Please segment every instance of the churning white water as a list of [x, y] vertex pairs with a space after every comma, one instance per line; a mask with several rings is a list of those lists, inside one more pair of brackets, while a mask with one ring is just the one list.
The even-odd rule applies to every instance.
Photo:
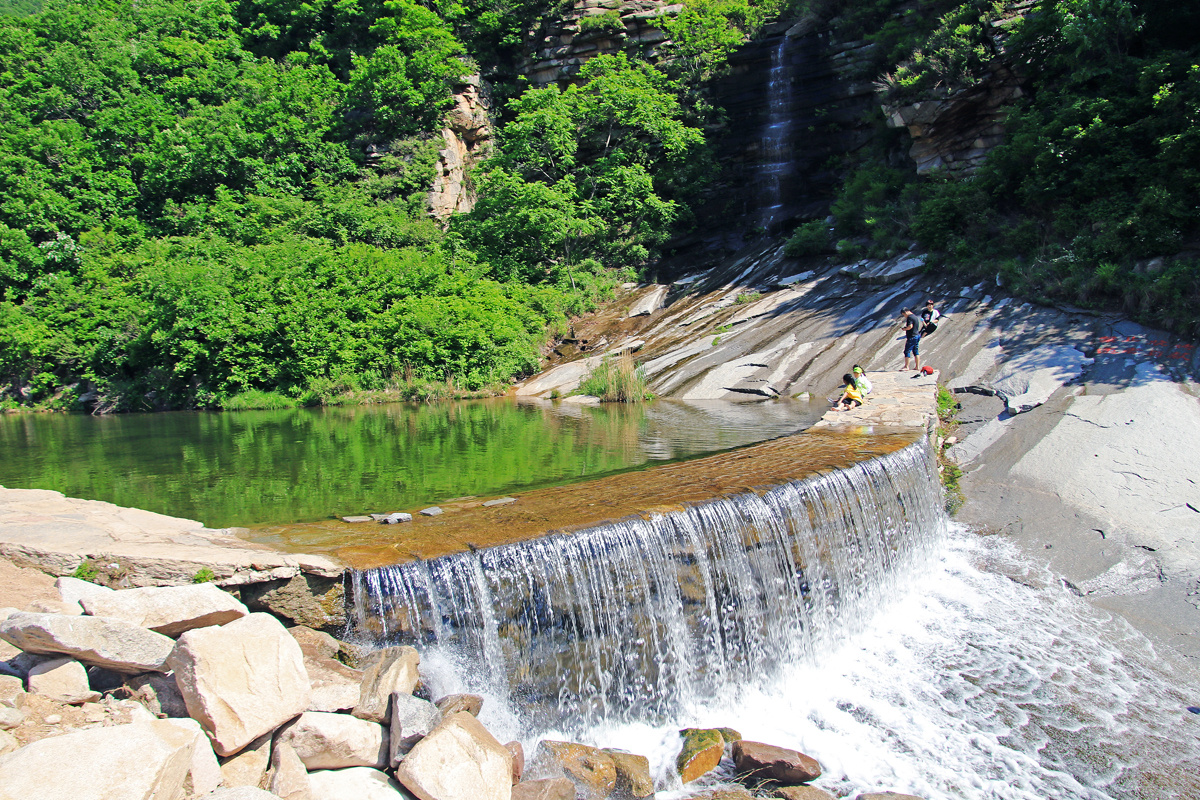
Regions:
[[735, 696], [714, 698], [680, 709], [674, 726], [595, 726], [584, 735], [593, 742], [650, 754], [664, 783], [678, 746], [677, 727], [733, 726], [747, 738], [797, 748], [819, 759], [826, 773], [817, 784], [840, 795], [886, 788], [930, 798], [1039, 798], [1200, 798], [1200, 717], [1187, 712], [1200, 693], [1160, 660], [1142, 635], [1066, 591], [1047, 574], [1029, 573], [1009, 545], [955, 528], [937, 562], [911, 579], [883, 604], [870, 625], [812, 663], [795, 665]]
[[357, 634], [387, 643], [412, 642], [422, 649], [423, 669], [435, 693], [471, 690], [488, 696], [481, 719], [500, 737], [569, 739], [649, 755], [661, 790], [679, 789], [673, 767], [680, 727], [733, 727], [750, 739], [797, 748], [819, 759], [826, 771], [818, 784], [838, 794], [888, 789], [934, 798], [1200, 798], [1200, 718], [1185, 711], [1199, 701], [1136, 631], [1066, 591], [1050, 575], [1028, 568], [1004, 542], [963, 531], [945, 519], [928, 447], [923, 442], [883, 458], [767, 491], [717, 499], [702, 506], [515, 545], [356, 575]]

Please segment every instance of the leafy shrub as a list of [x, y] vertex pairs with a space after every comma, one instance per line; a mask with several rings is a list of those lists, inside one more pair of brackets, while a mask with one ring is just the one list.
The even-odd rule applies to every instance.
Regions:
[[192, 582], [195, 584], [201, 584], [216, 581], [216, 574], [208, 567], [202, 567], [193, 575]]
[[606, 10], [600, 14], [583, 16], [579, 18], [578, 23], [580, 33], [619, 31], [624, 28], [620, 15], [616, 10]]
[[253, 389], [236, 394], [222, 401], [220, 406], [225, 410], [232, 411], [256, 409], [261, 410], [275, 410], [295, 407], [298, 400], [273, 392], [269, 392]]
[[784, 253], [788, 256], [796, 258], [822, 254], [833, 251], [829, 224], [822, 220], [813, 220], [797, 226], [785, 244]]

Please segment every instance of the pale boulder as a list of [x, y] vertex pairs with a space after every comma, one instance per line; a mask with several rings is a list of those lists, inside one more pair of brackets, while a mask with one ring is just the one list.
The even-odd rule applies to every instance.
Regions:
[[273, 616], [256, 612], [223, 626], [195, 629], [182, 635], [167, 660], [167, 667], [173, 671], [190, 716], [200, 722], [209, 735], [218, 755], [227, 756], [237, 752], [254, 740], [303, 712], [309, 703], [310, 689], [299, 645]]
[[414, 746], [397, 768], [396, 775], [401, 784], [421, 800], [510, 800], [512, 788], [512, 755], [469, 713], [459, 712], [445, 717], [432, 732]]
[[196, 585], [134, 588], [83, 597], [80, 602], [89, 615], [118, 619], [175, 638], [190, 629], [226, 624], [249, 614], [245, 606], [230, 594], [210, 582]]
[[222, 777], [221, 785], [229, 788], [245, 786], [259, 787], [264, 783], [271, 757], [272, 734], [268, 733], [253, 741], [236, 754], [220, 760], [220, 770]]
[[396, 766], [411, 749], [434, 729], [444, 716], [434, 704], [406, 693], [395, 692], [391, 697], [390, 746], [390, 766]]
[[0, 623], [0, 638], [28, 653], [72, 656], [85, 664], [102, 667], [118, 672], [133, 674], [152, 671], [165, 671], [164, 663], [175, 643], [170, 638], [120, 620], [89, 616], [68, 616], [19, 612]]
[[279, 800], [278, 796], [268, 791], [255, 787], [242, 786], [229, 788], [221, 788], [201, 796], [196, 800]]
[[286, 742], [280, 741], [275, 743], [272, 749], [267, 785], [268, 789], [283, 800], [312, 800], [312, 791], [307, 769], [293, 748]]
[[373, 652], [362, 660], [363, 676], [359, 701], [352, 712], [355, 717], [379, 723], [389, 721], [389, 701], [393, 693], [411, 694], [419, 680], [419, 654], [414, 648], [406, 646], [384, 648]]
[[188, 777], [185, 783], [185, 788], [189, 794], [202, 794], [212, 791], [223, 784], [223, 776], [215, 754], [207, 737], [198, 723], [191, 719], [154, 720], [154, 726], [159, 736], [180, 746], [191, 746], [192, 755]]
[[27, 679], [29, 692], [41, 695], [68, 704], [77, 705], [87, 702], [93, 702], [100, 699], [100, 694], [90, 688], [86, 669], [83, 664], [69, 657], [54, 659], [37, 664], [30, 671]]
[[181, 800], [189, 793], [187, 786], [192, 769], [195, 739], [167, 721], [157, 721], [86, 729], [39, 740], [0, 758], [0, 800]]
[[65, 615], [70, 616], [78, 616], [83, 614], [84, 610], [79, 603], [69, 603], [52, 599], [41, 599], [30, 602], [25, 608], [25, 611], [35, 613], [41, 613]]
[[70, 577], [61, 577], [55, 580], [54, 586], [58, 591], [64, 603], [80, 604], [84, 598], [102, 594], [111, 594], [115, 591], [109, 587]]
[[308, 770], [333, 769], [362, 766], [377, 768], [388, 767], [388, 732], [382, 725], [343, 714], [319, 712], [305, 712], [277, 733], [276, 742], [290, 745]]
[[401, 800], [406, 797], [399, 784], [385, 773], [369, 767], [355, 767], [345, 769], [317, 771], [309, 774], [312, 800]]

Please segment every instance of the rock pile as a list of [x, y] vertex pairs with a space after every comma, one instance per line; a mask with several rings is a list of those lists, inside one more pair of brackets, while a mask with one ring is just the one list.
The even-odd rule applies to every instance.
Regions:
[[[434, 702], [422, 696], [419, 653], [411, 647], [386, 647], [357, 658], [357, 669], [340, 661], [351, 649], [327, 634], [300, 626], [288, 629], [270, 614], [252, 613], [234, 597], [210, 585], [113, 590], [60, 578], [61, 612], [0, 610], [0, 722], [0, 800], [36, 797], [46, 800], [270, 800], [643, 800], [656, 794], [647, 757], [570, 742], [541, 741], [527, 776], [520, 742], [501, 743], [477, 720], [484, 700], [476, 695], [451, 695]], [[822, 774], [818, 762], [799, 752], [743, 739], [735, 730], [685, 729], [677, 765], [685, 783], [710, 773], [732, 758], [733, 778], [753, 787], [760, 796], [815, 800], [832, 796], [806, 784]]]

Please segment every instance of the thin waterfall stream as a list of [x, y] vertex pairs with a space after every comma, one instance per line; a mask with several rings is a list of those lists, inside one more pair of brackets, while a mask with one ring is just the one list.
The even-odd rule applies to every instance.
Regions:
[[1200, 733], [1185, 708], [1187, 688], [1138, 633], [1063, 590], [1053, 578], [1028, 569], [1004, 542], [967, 533], [945, 517], [933, 453], [924, 440], [879, 458], [785, 484], [525, 542], [353, 573], [355, 609], [349, 636], [373, 644], [415, 644], [422, 652], [422, 671], [435, 694], [470, 690], [488, 697], [482, 717], [499, 736], [565, 739], [619, 747], [650, 756], [660, 791], [680, 788], [673, 766], [680, 726], [733, 726], [750, 738], [805, 750], [826, 765], [822, 786], [843, 795], [891, 785], [929, 798], [1168, 798], [1200, 796]]
[[771, 62], [768, 72], [768, 119], [762, 138], [762, 163], [759, 170], [764, 204], [760, 212], [759, 225], [768, 231], [784, 217], [784, 183], [794, 172], [794, 162], [792, 149], [793, 112], [791, 72], [787, 58], [789, 38], [783, 35], [778, 45], [771, 50]]

